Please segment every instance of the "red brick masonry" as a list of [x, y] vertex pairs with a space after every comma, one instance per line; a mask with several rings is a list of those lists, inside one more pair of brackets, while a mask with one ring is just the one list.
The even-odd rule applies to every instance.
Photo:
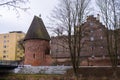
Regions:
[[49, 54], [50, 47], [49, 46], [49, 41], [36, 39], [32, 39], [34, 40], [29, 40], [25, 41], [25, 60], [24, 64], [29, 65], [36, 66], [38, 66], [43, 65], [41, 66], [46, 65], [50, 65], [52, 61], [52, 60]]

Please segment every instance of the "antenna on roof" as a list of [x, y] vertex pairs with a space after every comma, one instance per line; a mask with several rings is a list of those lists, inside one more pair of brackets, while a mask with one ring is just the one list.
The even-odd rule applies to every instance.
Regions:
[[100, 16], [101, 15], [97, 14], [97, 20], [100, 20]]
[[40, 19], [41, 18], [41, 14], [39, 14]]

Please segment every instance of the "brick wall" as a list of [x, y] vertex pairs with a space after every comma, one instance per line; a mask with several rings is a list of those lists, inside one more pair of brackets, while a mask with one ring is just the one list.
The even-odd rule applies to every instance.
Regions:
[[29, 65], [35, 66], [46, 65], [50, 65], [52, 61], [52, 60], [49, 53], [50, 49], [49, 51], [50, 47], [49, 46], [49, 41], [44, 40], [40, 40], [34, 39], [33, 40], [29, 40], [25, 41], [25, 60], [24, 64]]
[[[110, 60], [106, 59], [103, 59], [104, 56], [105, 58], [109, 56], [108, 54], [107, 45], [106, 33], [105, 33], [107, 29], [100, 21], [93, 16], [90, 16], [88, 17], [86, 22], [82, 24], [82, 29], [81, 27], [83, 37], [81, 41], [81, 43], [85, 44], [82, 46], [80, 55], [85, 58], [81, 61], [83, 61], [81, 65], [88, 65], [88, 61], [87, 58], [91, 58], [95, 57], [100, 58], [99, 60], [97, 59], [90, 60], [90, 65], [110, 65]], [[59, 59], [63, 58], [64, 59], [70, 57], [70, 55], [67, 42], [65, 42], [65, 36], [59, 36], [55, 37], [52, 37], [51, 40], [51, 53], [53, 57], [57, 57], [58, 59], [61, 58]], [[120, 56], [120, 49], [120, 45], [118, 44], [118, 53]], [[119, 40], [118, 42], [120, 41], [120, 37]], [[119, 59], [120, 57], [119, 55]]]

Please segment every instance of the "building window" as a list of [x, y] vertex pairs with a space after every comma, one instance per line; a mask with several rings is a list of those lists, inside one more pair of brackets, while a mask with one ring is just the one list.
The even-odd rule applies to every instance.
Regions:
[[6, 58], [5, 54], [3, 57], [4, 58]]
[[21, 51], [17, 50], [17, 54], [18, 53]]
[[94, 39], [94, 37], [90, 37], [90, 40], [93, 41]]
[[92, 33], [93, 33], [93, 30], [89, 31]]
[[103, 39], [103, 36], [101, 36], [100, 39]]
[[4, 50], [3, 53], [6, 53], [6, 50]]
[[103, 48], [103, 46], [99, 47], [102, 48]]
[[120, 59], [120, 56], [116, 57], [119, 59]]
[[93, 24], [94, 23], [90, 22], [90, 26], [93, 26]]
[[6, 43], [6, 40], [4, 40], [4, 43]]
[[6, 38], [6, 35], [4, 35], [4, 38]]
[[2, 47], [6, 48], [8, 46], [5, 45]]
[[96, 56], [92, 55], [91, 58], [94, 59], [95, 57]]
[[102, 29], [98, 29], [101, 31], [102, 31]]

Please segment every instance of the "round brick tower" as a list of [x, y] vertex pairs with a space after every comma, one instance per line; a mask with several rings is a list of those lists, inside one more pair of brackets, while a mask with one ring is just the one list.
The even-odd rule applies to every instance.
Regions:
[[34, 16], [34, 18], [30, 26], [30, 28], [29, 28], [27, 33], [25, 37], [25, 59], [24, 64], [26, 65], [39, 66], [43, 65], [42, 66], [46, 65], [50, 65], [52, 62], [52, 60], [50, 56], [50, 44], [49, 46], [50, 37], [47, 31], [41, 18], [40, 18], [36, 16]]

